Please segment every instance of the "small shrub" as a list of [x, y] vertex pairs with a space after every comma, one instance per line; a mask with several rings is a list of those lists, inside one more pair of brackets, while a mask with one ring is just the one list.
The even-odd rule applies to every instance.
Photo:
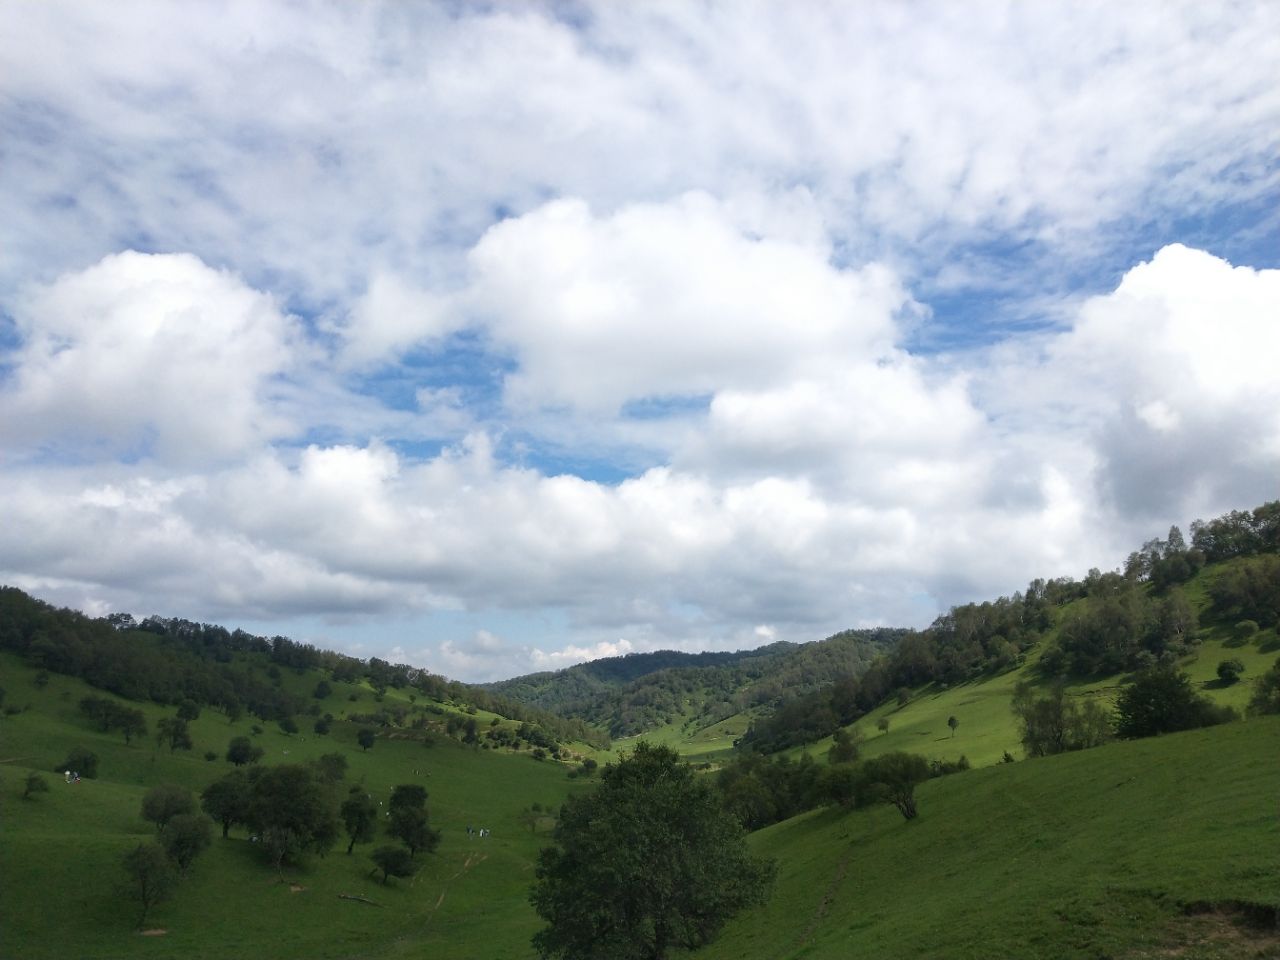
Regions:
[[98, 771], [98, 756], [84, 747], [77, 747], [72, 750], [64, 761], [55, 768], [58, 772], [70, 771], [88, 779], [95, 779]]
[[1238, 659], [1232, 658], [1223, 660], [1218, 664], [1216, 672], [1219, 679], [1225, 684], [1233, 684], [1239, 681], [1241, 675], [1245, 669], [1244, 663]]
[[49, 786], [48, 781], [41, 775], [37, 773], [32, 773], [26, 776], [24, 790], [22, 797], [24, 800], [29, 799], [35, 794], [49, 792]]

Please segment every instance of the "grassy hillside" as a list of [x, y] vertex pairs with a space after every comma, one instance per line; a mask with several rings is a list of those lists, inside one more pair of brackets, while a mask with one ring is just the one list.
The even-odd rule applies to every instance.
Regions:
[[[81, 696], [99, 692], [74, 679], [52, 673], [45, 688], [34, 685], [35, 671], [8, 654], [0, 657], [7, 704], [30, 708], [0, 720], [0, 863], [0, 900], [4, 905], [3, 955], [24, 958], [85, 958], [270, 956], [282, 958], [393, 957], [439, 953], [458, 958], [526, 958], [537, 920], [526, 898], [536, 851], [547, 837], [533, 833], [520, 812], [535, 802], [554, 809], [580, 781], [569, 781], [566, 764], [533, 761], [526, 752], [477, 750], [442, 736], [431, 749], [393, 730], [366, 753], [355, 744], [356, 725], [339, 719], [328, 736], [282, 734], [276, 726], [247, 718], [234, 724], [207, 708], [193, 724], [194, 751], [158, 749], [150, 738], [126, 746], [121, 736], [93, 731], [76, 709]], [[294, 762], [337, 750], [349, 759], [348, 783], [362, 782], [376, 798], [385, 798], [398, 782], [426, 785], [433, 825], [444, 830], [443, 843], [415, 878], [383, 886], [370, 876], [369, 849], [390, 839], [383, 837], [347, 856], [344, 841], [326, 856], [286, 872], [290, 883], [281, 884], [242, 829], [214, 842], [170, 901], [156, 908], [147, 923], [165, 934], [143, 938], [135, 931], [136, 907], [119, 894], [121, 856], [155, 831], [137, 813], [147, 785], [176, 782], [197, 792], [231, 768], [220, 756], [235, 735], [250, 735], [266, 752], [265, 763]], [[100, 778], [69, 786], [53, 769], [72, 747], [83, 745], [100, 756]], [[22, 801], [22, 782], [31, 769], [45, 773], [51, 792]], [[355, 703], [336, 693], [327, 710], [370, 710], [375, 693], [364, 687]], [[466, 825], [491, 829], [487, 840], [467, 840]], [[381, 907], [339, 899], [339, 893], [370, 897]], [[166, 711], [144, 704], [150, 726]], [[203, 759], [206, 749], [218, 753], [216, 762]], [[314, 686], [315, 676], [290, 681]], [[255, 721], [265, 730], [251, 734]]]
[[[855, 956], [981, 960], [993, 957], [1043, 958], [1160, 957], [1209, 958], [1280, 957], [1280, 938], [1273, 924], [1280, 903], [1280, 764], [1275, 763], [1280, 718], [1268, 718], [1053, 757], [995, 766], [928, 782], [918, 789], [921, 816], [909, 823], [889, 806], [848, 813], [828, 808], [759, 831], [752, 839], [757, 851], [780, 859], [777, 893], [767, 906], [731, 925], [724, 938], [705, 952], [704, 957], [834, 960]], [[1252, 930], [1243, 921], [1242, 907], [1273, 923], [1269, 934]]]

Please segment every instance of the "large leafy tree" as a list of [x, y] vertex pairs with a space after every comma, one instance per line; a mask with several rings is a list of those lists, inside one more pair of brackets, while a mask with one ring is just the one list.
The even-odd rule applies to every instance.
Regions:
[[137, 926], [142, 926], [151, 907], [167, 898], [178, 881], [177, 873], [162, 847], [157, 843], [139, 844], [123, 857], [123, 865], [128, 878], [127, 890], [130, 896], [139, 902], [141, 908]]
[[207, 786], [201, 793], [201, 806], [206, 814], [222, 825], [222, 837], [227, 838], [231, 826], [248, 821], [252, 796], [250, 780], [243, 771], [237, 769]]
[[1121, 738], [1132, 739], [1208, 726], [1232, 719], [1236, 715], [1230, 708], [1220, 707], [1208, 698], [1194, 693], [1189, 676], [1172, 665], [1158, 665], [1136, 675], [1121, 691], [1116, 704], [1116, 732]]
[[431, 853], [438, 846], [441, 836], [439, 832], [430, 828], [426, 807], [427, 791], [419, 785], [398, 785], [393, 789], [388, 808], [389, 815], [388, 834], [401, 840], [408, 847], [411, 857], [421, 850]]
[[329, 787], [321, 781], [310, 765], [281, 765], [261, 769], [256, 777], [251, 778], [251, 796], [248, 820], [260, 837], [264, 848], [273, 865], [279, 872], [285, 862], [294, 862], [308, 852], [323, 853], [329, 849], [337, 838], [340, 829], [336, 802]]
[[767, 896], [774, 874], [774, 864], [749, 856], [738, 821], [723, 810], [708, 784], [701, 781], [673, 750], [641, 742], [630, 756], [606, 768], [598, 790], [570, 798], [563, 808], [555, 833], [556, 845], [540, 852], [531, 902], [548, 925], [532, 939], [542, 957], [664, 960], [674, 948], [695, 949], [711, 941], [730, 917]]
[[377, 807], [363, 786], [351, 786], [347, 800], [340, 807], [340, 814], [350, 841], [346, 853], [351, 854], [355, 844], [371, 842], [375, 838], [378, 813]]

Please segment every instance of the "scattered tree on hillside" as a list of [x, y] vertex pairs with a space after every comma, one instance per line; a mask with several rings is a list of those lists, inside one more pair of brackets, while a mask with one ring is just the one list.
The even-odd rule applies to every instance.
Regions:
[[601, 785], [592, 792], [571, 797], [564, 807], [554, 834], [556, 845], [540, 852], [531, 902], [548, 925], [532, 939], [541, 957], [663, 960], [676, 948], [695, 949], [712, 941], [728, 918], [766, 897], [775, 870], [772, 865], [748, 855], [739, 825], [723, 811], [712, 792], [671, 749], [641, 742], [630, 756], [604, 769]]
[[427, 791], [419, 785], [398, 785], [393, 789], [388, 806], [389, 817], [387, 830], [390, 835], [402, 841], [408, 848], [411, 856], [415, 856], [418, 851], [433, 852], [441, 840], [440, 831], [430, 829], [426, 807]]
[[1129, 739], [1185, 730], [1226, 722], [1237, 715], [1230, 707], [1220, 707], [1207, 697], [1194, 693], [1189, 676], [1172, 666], [1156, 666], [1137, 675], [1122, 691], [1117, 700], [1116, 713], [1116, 731], [1119, 737]]
[[222, 825], [222, 838], [228, 837], [230, 826], [247, 823], [249, 815], [251, 792], [250, 781], [243, 771], [236, 769], [206, 787], [201, 794], [201, 808], [215, 821]]
[[225, 756], [226, 760], [238, 767], [243, 765], [256, 763], [262, 757], [264, 752], [262, 748], [255, 745], [248, 737], [240, 736], [233, 738], [230, 742]]
[[129, 895], [140, 903], [141, 909], [137, 926], [142, 927], [151, 908], [169, 896], [178, 880], [176, 872], [164, 850], [155, 842], [139, 844], [125, 855], [123, 865], [128, 878]]
[[282, 765], [263, 768], [252, 781], [249, 824], [261, 838], [262, 846], [273, 866], [281, 873], [285, 862], [293, 862], [309, 852], [324, 853], [338, 837], [339, 827], [334, 798], [309, 765]]
[[130, 744], [134, 737], [143, 737], [147, 736], [148, 729], [144, 713], [140, 709], [132, 708], [127, 708], [120, 711], [117, 718], [119, 728], [124, 736], [126, 744]]
[[194, 721], [200, 716], [201, 710], [200, 705], [190, 698], [185, 698], [180, 701], [176, 710], [176, 716], [180, 719], [186, 721]]
[[879, 787], [884, 800], [894, 805], [907, 820], [913, 819], [919, 814], [913, 791], [916, 785], [928, 779], [930, 775], [929, 766], [925, 759], [917, 755], [899, 751], [882, 755], [867, 761], [861, 766], [860, 775], [867, 784]]
[[882, 733], [887, 733], [890, 729], [891, 723], [890, 718], [886, 717], [882, 717], [877, 720], [877, 729]]
[[313, 691], [313, 697], [318, 700], [324, 700], [331, 696], [332, 692], [332, 687], [326, 680], [320, 680], [316, 685]]
[[212, 822], [208, 816], [193, 814], [180, 814], [173, 817], [160, 833], [159, 840], [167, 855], [178, 868], [181, 875], [185, 876], [193, 860], [210, 845], [212, 834]]
[[348, 761], [344, 754], [337, 752], [331, 752], [322, 755], [312, 762], [322, 782], [329, 784], [335, 784], [345, 779], [348, 766]]
[[173, 784], [162, 784], [151, 788], [144, 794], [140, 813], [144, 819], [156, 824], [158, 831], [162, 831], [175, 816], [192, 813], [195, 809], [194, 797], [186, 788]]
[[26, 777], [24, 783], [24, 790], [22, 796], [24, 800], [31, 799], [35, 794], [49, 792], [49, 785], [45, 777], [39, 774], [33, 772]]
[[833, 744], [828, 753], [828, 761], [832, 764], [855, 762], [858, 758], [861, 745], [864, 738], [860, 730], [856, 728], [848, 729], [838, 729], [833, 736]]
[[96, 754], [84, 747], [76, 747], [69, 753], [67, 757], [59, 766], [55, 768], [58, 772], [71, 771], [86, 779], [96, 779], [98, 771], [98, 758]]
[[954, 736], [959, 725], [959, 720], [953, 715], [948, 718], [947, 723], [951, 731], [952, 738]]
[[418, 871], [418, 865], [414, 860], [410, 852], [403, 847], [395, 845], [387, 845], [375, 849], [370, 855], [376, 866], [383, 873], [382, 884], [387, 885], [389, 877], [405, 878], [411, 876]]
[[1280, 713], [1280, 658], [1277, 662], [1255, 681], [1255, 688], [1248, 707], [1250, 715], [1260, 715]]
[[1233, 684], [1239, 681], [1241, 675], [1245, 669], [1244, 663], [1240, 660], [1236, 658], [1231, 658], [1220, 661], [1217, 667], [1216, 674], [1221, 681], [1226, 684]]
[[172, 753], [177, 749], [189, 750], [193, 748], [193, 743], [186, 720], [176, 716], [163, 718], [157, 723], [157, 744], [167, 743]]
[[363, 728], [357, 732], [357, 741], [362, 750], [367, 751], [374, 745], [376, 738], [376, 733], [373, 729], [367, 728]]
[[293, 717], [284, 717], [278, 724], [282, 732], [288, 735], [298, 734], [299, 730], [298, 724]]
[[1022, 742], [1028, 757], [1044, 756], [1099, 746], [1113, 736], [1110, 719], [1106, 711], [1094, 700], [1075, 701], [1067, 699], [1062, 682], [1051, 685], [1042, 697], [1030, 683], [1022, 682], [1015, 687], [1012, 708], [1019, 722]]
[[350, 841], [347, 850], [349, 856], [352, 852], [355, 844], [371, 842], [375, 838], [378, 812], [377, 807], [371, 797], [362, 786], [356, 785], [351, 787], [347, 798], [340, 807], [340, 815]]

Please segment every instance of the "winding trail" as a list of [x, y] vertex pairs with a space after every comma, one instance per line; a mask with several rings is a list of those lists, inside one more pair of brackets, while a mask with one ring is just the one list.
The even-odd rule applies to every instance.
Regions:
[[853, 855], [853, 850], [849, 849], [844, 855], [839, 862], [833, 875], [813, 916], [800, 937], [796, 947], [797, 951], [801, 948], [811, 939], [819, 925], [828, 913], [839, 887], [846, 877]]

